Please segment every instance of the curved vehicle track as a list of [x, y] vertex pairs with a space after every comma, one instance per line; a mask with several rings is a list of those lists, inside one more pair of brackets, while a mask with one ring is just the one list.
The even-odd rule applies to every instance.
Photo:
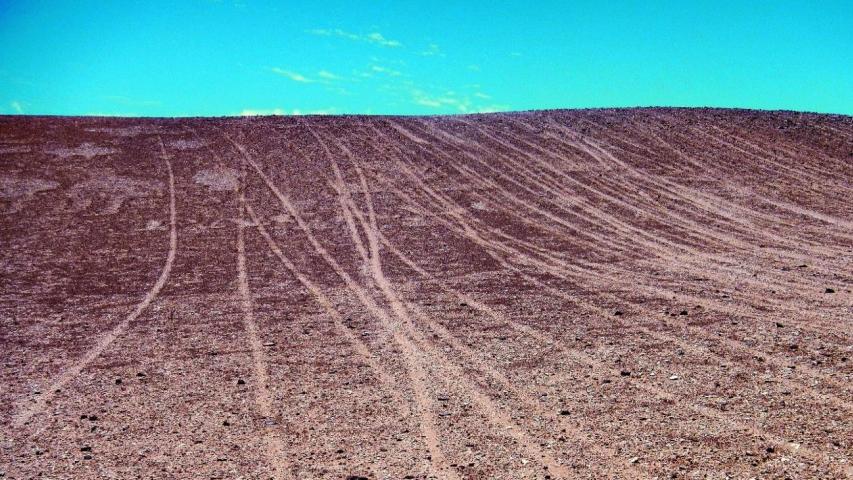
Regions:
[[160, 119], [0, 117], [0, 144], [27, 144], [0, 157], [3, 281], [0, 285], [0, 475], [9, 478], [342, 478], [346, 479], [853, 478], [853, 119], [844, 116], [714, 109], [620, 109], [528, 112], [440, 117], [343, 116]]

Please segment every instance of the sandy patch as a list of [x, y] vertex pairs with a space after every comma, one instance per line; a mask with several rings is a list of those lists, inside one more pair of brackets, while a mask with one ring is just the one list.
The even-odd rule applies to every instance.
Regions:
[[194, 182], [215, 191], [235, 191], [239, 186], [240, 174], [236, 170], [226, 167], [218, 166], [213, 168], [200, 170], [193, 177]]
[[162, 181], [136, 179], [129, 177], [117, 175], [110, 169], [105, 169], [90, 174], [90, 178], [73, 186], [69, 192], [75, 210], [87, 209], [95, 199], [105, 200], [108, 206], [98, 214], [116, 214], [127, 199], [162, 195], [165, 186]]
[[55, 155], [63, 159], [70, 158], [77, 156], [82, 156], [88, 160], [97, 156], [113, 154], [117, 152], [116, 150], [109, 148], [97, 146], [91, 143], [84, 143], [76, 147], [60, 147], [45, 151], [45, 153]]
[[0, 180], [0, 198], [7, 199], [16, 199], [25, 196], [29, 196], [42, 191], [52, 190], [58, 187], [60, 183], [45, 179], [33, 178], [3, 177]]
[[50, 180], [35, 178], [22, 178], [11, 176], [0, 177], [0, 199], [6, 200], [11, 202], [11, 208], [6, 213], [14, 213], [21, 210], [27, 200], [34, 195], [40, 192], [56, 189], [60, 183]]
[[167, 148], [179, 150], [193, 150], [202, 148], [207, 146], [209, 144], [200, 140], [188, 140], [180, 139], [168, 143]]
[[14, 145], [2, 145], [0, 148], [0, 155], [5, 154], [28, 153], [30, 152], [30, 148], [26, 146]]
[[161, 133], [161, 129], [159, 127], [149, 126], [134, 126], [130, 127], [115, 128], [105, 127], [100, 127], [87, 129], [86, 132], [97, 133], [104, 133], [120, 137], [133, 137], [143, 135], [149, 135]]

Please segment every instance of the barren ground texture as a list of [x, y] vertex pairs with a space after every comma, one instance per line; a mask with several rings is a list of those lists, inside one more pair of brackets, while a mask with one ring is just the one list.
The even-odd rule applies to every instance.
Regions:
[[536, 112], [442, 117], [290, 117], [187, 119], [0, 117], [0, 478], [193, 478], [293, 479], [852, 478], [853, 469], [853, 117], [691, 108]]

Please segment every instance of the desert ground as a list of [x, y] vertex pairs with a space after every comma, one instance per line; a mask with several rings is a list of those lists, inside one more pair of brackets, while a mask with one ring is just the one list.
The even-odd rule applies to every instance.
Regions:
[[363, 479], [852, 478], [853, 467], [853, 117], [782, 112], [702, 109], [614, 109], [432, 117], [338, 116], [173, 119], [0, 117], [0, 478]]

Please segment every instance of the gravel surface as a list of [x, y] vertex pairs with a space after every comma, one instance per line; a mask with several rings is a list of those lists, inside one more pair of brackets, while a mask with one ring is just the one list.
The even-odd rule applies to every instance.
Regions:
[[853, 117], [711, 109], [626, 109], [540, 112], [439, 117], [271, 117], [199, 119], [0, 117], [0, 478], [558, 479], [581, 478], [851, 478], [853, 468]]

